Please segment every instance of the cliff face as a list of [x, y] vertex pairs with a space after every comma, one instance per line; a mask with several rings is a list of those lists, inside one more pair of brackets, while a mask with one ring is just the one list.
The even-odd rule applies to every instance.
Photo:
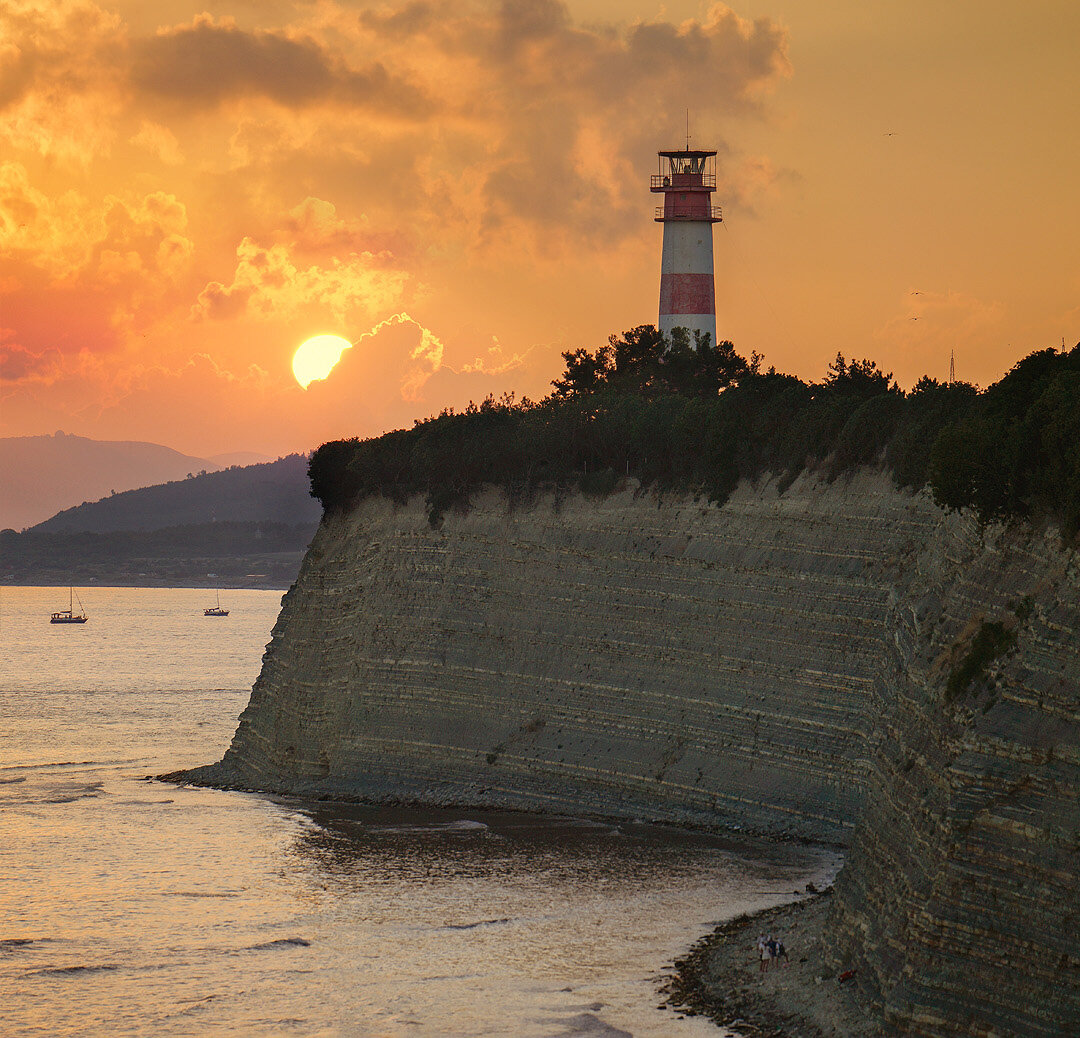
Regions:
[[[997, 530], [980, 537], [970, 523], [953, 519], [916, 555], [887, 612], [888, 662], [874, 682], [872, 715], [876, 744], [865, 807], [837, 887], [830, 924], [834, 965], [859, 969], [859, 980], [876, 998], [900, 1033], [915, 1035], [1080, 1035], [1080, 596], [1076, 555], [1058, 552], [1055, 537], [1022, 537]], [[946, 677], [987, 621], [1016, 631], [1017, 648], [988, 665], [989, 687], [975, 694], [947, 695]]]
[[[852, 966], [899, 1030], [915, 1034], [1076, 1034], [1080, 990], [1075, 949], [1080, 772], [1078, 563], [1041, 538], [997, 531], [983, 536], [969, 519], [945, 516], [924, 497], [899, 494], [880, 474], [865, 472], [828, 486], [803, 478], [785, 492], [742, 487], [724, 507], [625, 491], [596, 502], [576, 496], [513, 510], [495, 493], [432, 530], [420, 502], [403, 508], [370, 498], [351, 514], [325, 518], [284, 606], [248, 707], [225, 759], [190, 776], [196, 780], [297, 793], [535, 808], [730, 825], [850, 844], [851, 856], [838, 887], [830, 939], [838, 965]], [[1016, 632], [1017, 646], [988, 664], [996, 692], [946, 698], [945, 682], [987, 619]]]
[[864, 476], [848, 487], [798, 484], [782, 496], [745, 489], [723, 508], [624, 492], [596, 502], [576, 497], [511, 513], [496, 494], [431, 530], [424, 509], [368, 499], [356, 512], [325, 520], [283, 608], [250, 703], [215, 779], [259, 788], [549, 809], [741, 825], [838, 841], [858, 816], [868, 769], [867, 723], [873, 676], [886, 665], [885, 614], [896, 561], [936, 520], [927, 503], [895, 494], [877, 477]]

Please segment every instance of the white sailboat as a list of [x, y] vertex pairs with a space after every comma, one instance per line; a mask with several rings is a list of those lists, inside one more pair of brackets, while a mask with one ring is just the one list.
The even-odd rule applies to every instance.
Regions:
[[[82, 604], [78, 597], [74, 595], [72, 587], [69, 587], [69, 609], [57, 611], [51, 614], [50, 623], [57, 624], [67, 624], [74, 623], [81, 624], [87, 621], [88, 617]], [[80, 611], [77, 615], [73, 609], [73, 599], [79, 601]]]
[[223, 609], [220, 605], [220, 593], [219, 590], [216, 594], [216, 605], [213, 607], [204, 608], [204, 616], [224, 617], [229, 615], [229, 610]]

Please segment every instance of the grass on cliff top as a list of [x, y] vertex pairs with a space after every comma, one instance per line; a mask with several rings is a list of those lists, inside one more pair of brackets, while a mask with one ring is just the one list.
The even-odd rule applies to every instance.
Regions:
[[999, 381], [982, 392], [967, 383], [944, 384], [925, 376], [907, 393], [872, 360], [848, 361], [839, 353], [820, 382], [806, 382], [762, 365], [760, 356], [742, 357], [731, 343], [691, 342], [685, 334], [666, 340], [653, 326], [640, 326], [595, 349], [564, 352], [565, 370], [543, 401], [489, 398], [460, 412], [449, 410], [378, 438], [331, 441], [318, 449], [309, 461], [311, 492], [327, 510], [347, 509], [375, 493], [401, 501], [424, 493], [432, 522], [485, 486], [501, 487], [512, 499], [526, 499], [545, 489], [608, 493], [625, 474], [648, 486], [703, 494], [722, 503], [741, 479], [776, 473], [784, 490], [805, 469], [833, 479], [864, 464], [884, 464], [899, 487], [928, 488], [944, 508], [972, 507], [983, 520], [1045, 516], [1059, 523], [1068, 542], [1080, 528], [1080, 345], [1070, 351], [1038, 350], [1019, 362]]

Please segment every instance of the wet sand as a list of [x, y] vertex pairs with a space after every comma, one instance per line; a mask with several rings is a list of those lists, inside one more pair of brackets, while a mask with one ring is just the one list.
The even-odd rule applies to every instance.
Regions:
[[[822, 934], [831, 896], [829, 890], [792, 904], [731, 920], [700, 941], [685, 958], [675, 963], [676, 973], [663, 988], [670, 1005], [682, 1013], [705, 1015], [721, 1027], [721, 1036], [731, 1027], [747, 1038], [781, 1035], [788, 1038], [874, 1038], [885, 1035], [879, 1012], [853, 982], [839, 983], [836, 975], [823, 961]], [[759, 934], [772, 934], [784, 941], [791, 962], [786, 966], [773, 965], [762, 974], [756, 945]]]

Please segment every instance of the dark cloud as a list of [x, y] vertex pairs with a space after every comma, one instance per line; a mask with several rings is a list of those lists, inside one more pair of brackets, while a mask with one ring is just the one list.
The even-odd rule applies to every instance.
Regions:
[[570, 26], [569, 12], [565, 4], [557, 0], [501, 0], [496, 18], [498, 43], [512, 52], [520, 46], [535, 41], [550, 39], [564, 33]]
[[40, 353], [35, 353], [16, 343], [0, 344], [0, 381], [7, 383], [15, 383], [33, 376], [50, 375], [56, 368], [60, 358], [58, 351], [50, 349]]
[[214, 320], [226, 320], [242, 314], [254, 290], [250, 286], [230, 287], [217, 282], [211, 282], [199, 293], [197, 302], [192, 312], [193, 319], [208, 318]]
[[352, 68], [310, 37], [290, 36], [270, 31], [247, 32], [230, 23], [215, 23], [203, 17], [191, 25], [176, 28], [136, 42], [132, 81], [139, 90], [185, 104], [211, 105], [234, 98], [262, 96], [289, 107], [304, 107], [324, 102], [362, 106], [397, 116], [423, 117], [432, 113], [437, 105], [413, 85], [391, 74], [382, 64], [374, 63], [363, 69]]
[[37, 55], [26, 48], [13, 47], [0, 55], [0, 110], [21, 101], [34, 82], [38, 64]]
[[437, 18], [441, 17], [434, 4], [421, 0], [415, 0], [396, 10], [383, 8], [378, 10], [361, 11], [358, 17], [360, 24], [381, 34], [389, 36], [409, 37], [431, 29]]
[[430, 55], [435, 68], [461, 67], [460, 94], [453, 103], [476, 128], [486, 128], [485, 158], [476, 165], [485, 185], [477, 224], [489, 241], [509, 224], [525, 222], [542, 231], [550, 246], [584, 236], [595, 242], [616, 243], [638, 224], [641, 199], [626, 177], [647, 175], [659, 146], [676, 146], [682, 137], [686, 107], [690, 107], [695, 141], [726, 154], [720, 120], [760, 116], [765, 97], [789, 72], [786, 30], [768, 18], [748, 22], [723, 4], [714, 4], [703, 18], [676, 23], [661, 20], [622, 26], [575, 24], [564, 0], [500, 0], [466, 8], [449, 0], [426, 0], [360, 17], [392, 69], [404, 47]]
[[[0, 111], [17, 104], [34, 92], [73, 91], [84, 93], [109, 75], [108, 70], [116, 63], [118, 40], [113, 16], [91, 2], [81, 3], [70, 0], [52, 0], [46, 4], [31, 2], [0, 4]], [[55, 92], [50, 100], [56, 102]]]

